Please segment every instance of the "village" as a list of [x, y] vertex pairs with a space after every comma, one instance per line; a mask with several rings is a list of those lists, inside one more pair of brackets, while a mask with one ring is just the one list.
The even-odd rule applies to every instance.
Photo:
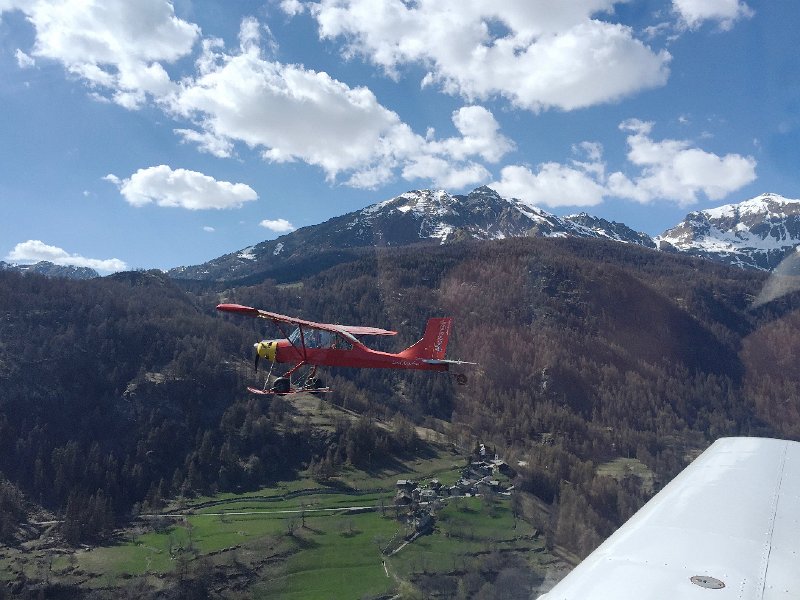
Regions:
[[398, 516], [402, 520], [400, 509], [406, 510], [404, 519], [408, 527], [405, 539], [411, 541], [421, 535], [433, 533], [436, 519], [436, 507], [450, 499], [477, 496], [489, 497], [498, 496], [510, 497], [515, 487], [511, 482], [516, 475], [515, 470], [503, 459], [494, 454], [494, 458], [487, 458], [488, 451], [482, 442], [477, 446], [469, 463], [461, 472], [461, 476], [453, 485], [445, 486], [436, 477], [423, 483], [410, 479], [397, 479], [394, 503]]

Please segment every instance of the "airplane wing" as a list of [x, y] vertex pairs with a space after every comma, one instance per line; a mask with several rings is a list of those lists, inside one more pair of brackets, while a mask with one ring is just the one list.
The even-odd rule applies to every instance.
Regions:
[[800, 597], [800, 443], [764, 438], [724, 438], [717, 441], [681, 473], [540, 600], [787, 600]]
[[267, 319], [276, 322], [299, 325], [306, 327], [338, 333], [343, 331], [355, 336], [374, 335], [396, 335], [398, 332], [378, 328], [363, 326], [355, 326], [320, 323], [283, 315], [237, 304], [219, 304], [216, 308], [221, 311], [259, 318]]

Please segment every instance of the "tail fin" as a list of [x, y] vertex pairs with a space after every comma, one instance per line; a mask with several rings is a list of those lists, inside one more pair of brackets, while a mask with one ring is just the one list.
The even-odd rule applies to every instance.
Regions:
[[423, 338], [405, 350], [400, 353], [403, 358], [411, 358], [444, 359], [452, 322], [452, 318], [448, 317], [442, 318], [432, 318], [428, 320]]

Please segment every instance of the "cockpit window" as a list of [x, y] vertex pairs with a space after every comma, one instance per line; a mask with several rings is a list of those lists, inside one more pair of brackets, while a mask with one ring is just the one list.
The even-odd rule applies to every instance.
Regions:
[[304, 342], [306, 348], [313, 349], [335, 349], [348, 350], [352, 349], [352, 343], [342, 336], [330, 331], [308, 328], [303, 328], [303, 336], [301, 341], [300, 329], [298, 326], [290, 335], [288, 339], [294, 345], [299, 346]]

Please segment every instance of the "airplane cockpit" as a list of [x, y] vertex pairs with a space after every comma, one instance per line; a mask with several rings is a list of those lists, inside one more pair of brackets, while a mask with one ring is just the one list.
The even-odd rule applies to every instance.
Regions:
[[297, 327], [288, 337], [289, 341], [294, 345], [300, 347], [303, 343], [307, 349], [329, 349], [348, 350], [352, 349], [352, 343], [344, 337], [330, 331], [304, 327], [301, 335], [301, 328]]

